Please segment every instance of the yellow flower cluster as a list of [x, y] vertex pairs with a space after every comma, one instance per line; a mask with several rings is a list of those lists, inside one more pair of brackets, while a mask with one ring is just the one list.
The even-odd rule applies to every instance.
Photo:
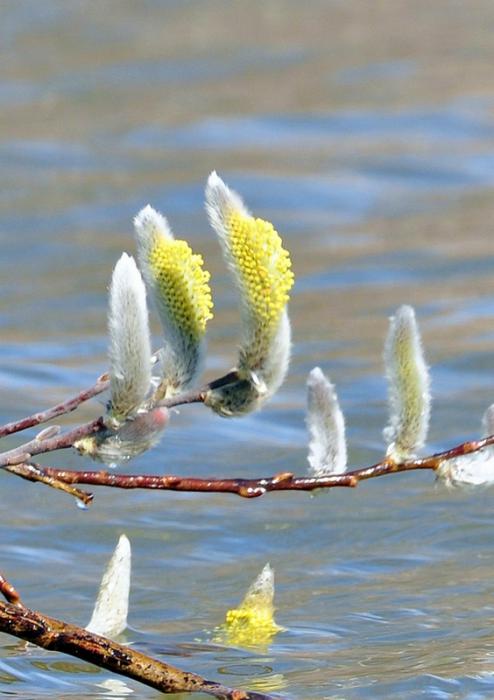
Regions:
[[276, 633], [283, 630], [274, 620], [274, 575], [271, 566], [267, 563], [257, 578], [253, 581], [240, 605], [236, 608], [227, 611], [225, 623], [216, 629], [215, 639], [220, 642], [235, 646], [267, 646]]
[[161, 298], [166, 301], [167, 306], [170, 316], [178, 327], [192, 338], [198, 340], [204, 334], [207, 321], [213, 317], [211, 311], [213, 304], [209, 284], [210, 274], [203, 269], [203, 259], [201, 255], [193, 253], [187, 242], [162, 236], [155, 238], [149, 251], [148, 258], [149, 267], [155, 279]]
[[230, 252], [239, 274], [247, 303], [252, 314], [268, 327], [275, 329], [289, 297], [288, 293], [293, 285], [294, 280], [289, 253], [283, 248], [281, 239], [271, 223], [258, 218], [247, 216], [238, 211], [231, 211], [228, 217]]
[[231, 646], [264, 646], [270, 643], [275, 634], [283, 629], [275, 623], [273, 616], [273, 611], [272, 606], [254, 606], [250, 607], [244, 604], [238, 608], [227, 611], [224, 629], [226, 640]]

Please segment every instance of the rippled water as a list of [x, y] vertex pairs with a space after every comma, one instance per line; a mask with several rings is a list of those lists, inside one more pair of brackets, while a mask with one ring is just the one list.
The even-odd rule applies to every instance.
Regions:
[[[131, 217], [148, 201], [168, 215], [174, 228], [202, 252], [213, 275], [216, 311], [210, 334], [207, 376], [216, 376], [232, 365], [238, 329], [235, 299], [203, 210], [203, 183], [213, 167], [242, 194], [253, 210], [276, 224], [292, 254], [297, 281], [291, 306], [294, 335], [293, 363], [287, 383], [265, 410], [239, 421], [220, 420], [199, 407], [185, 407], [175, 418], [162, 445], [133, 463], [131, 471], [208, 475], [255, 476], [306, 468], [304, 413], [306, 374], [319, 364], [335, 381], [347, 419], [352, 466], [368, 464], [380, 459], [386, 410], [381, 354], [388, 317], [401, 302], [415, 305], [424, 337], [435, 393], [430, 450], [479, 434], [481, 414], [494, 398], [494, 243], [494, 85], [492, 81], [494, 8], [489, 1], [412, 3], [402, 0], [295, 3], [290, 1], [191, 2], [108, 0], [104, 3], [18, 0], [0, 7], [0, 241], [2, 249], [0, 281], [0, 420], [18, 418], [86, 387], [105, 367], [106, 289], [113, 264], [122, 250], [133, 251]], [[82, 512], [66, 497], [3, 474], [0, 533], [1, 566], [31, 607], [84, 625], [88, 621], [101, 572], [121, 531], [130, 536], [134, 559], [128, 641], [142, 650], [227, 684], [276, 691], [298, 698], [483, 698], [494, 694], [494, 572], [492, 493], [454, 494], [435, 486], [429, 473], [411, 473], [365, 483], [358, 490], [317, 495], [276, 494], [251, 502], [230, 496], [98, 491], [90, 511]], [[0, 643], [0, 689], [5, 698], [157, 697], [157, 693], [64, 656], [49, 654], [2, 636]], [[214, 643], [212, 632], [268, 560], [276, 570], [277, 621], [286, 628], [266, 650], [231, 648]], [[88, 464], [74, 454], [59, 454], [43, 462], [75, 468]], [[65, 420], [69, 425], [99, 413], [96, 402]]]

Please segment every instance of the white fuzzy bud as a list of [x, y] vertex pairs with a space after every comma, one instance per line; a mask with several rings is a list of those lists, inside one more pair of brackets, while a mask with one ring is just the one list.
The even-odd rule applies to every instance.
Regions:
[[444, 460], [436, 471], [437, 478], [442, 481], [449, 487], [457, 487], [461, 488], [476, 487], [488, 487], [494, 485], [494, 449], [490, 446], [478, 452], [467, 455], [462, 455], [449, 460]]
[[[494, 484], [494, 446], [489, 446], [477, 452], [457, 457], [442, 462], [436, 472], [437, 478], [442, 481], [449, 487], [487, 487]], [[494, 434], [494, 403], [488, 407], [483, 416], [482, 423], [484, 438]]]
[[486, 437], [494, 434], [494, 404], [491, 404], [486, 410], [483, 416], [482, 420], [482, 424], [484, 432], [484, 436]]
[[86, 628], [89, 632], [106, 637], [113, 638], [122, 633], [127, 626], [127, 618], [128, 614], [131, 568], [131, 549], [129, 539], [122, 534], [104, 573], [91, 619]]
[[390, 320], [390, 326], [385, 345], [384, 356], [386, 374], [388, 381], [388, 397], [390, 413], [390, 421], [383, 434], [388, 446], [386, 454], [397, 462], [412, 458], [424, 444], [427, 436], [430, 416], [430, 383], [428, 371], [423, 355], [421, 340], [415, 318], [414, 310], [409, 306], [401, 306]]
[[133, 258], [123, 253], [116, 265], [113, 272], [110, 290], [108, 326], [110, 338], [109, 358], [110, 362], [111, 417], [118, 422], [135, 413], [146, 398], [151, 384], [151, 350], [145, 287], [143, 281]]
[[169, 421], [169, 414], [166, 408], [155, 408], [141, 413], [126, 421], [117, 429], [113, 430], [110, 428], [93, 436], [83, 438], [73, 444], [79, 453], [112, 466], [117, 466], [146, 451], [158, 443]]
[[342, 474], [346, 471], [347, 459], [347, 453], [344, 417], [339, 405], [337, 395], [333, 385], [325, 376], [320, 368], [316, 367], [310, 372], [307, 384], [307, 397], [308, 407], [306, 420], [309, 433], [309, 475], [317, 477]]

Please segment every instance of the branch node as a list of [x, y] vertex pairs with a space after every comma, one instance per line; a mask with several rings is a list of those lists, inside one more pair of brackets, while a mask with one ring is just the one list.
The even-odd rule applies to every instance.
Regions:
[[256, 498], [261, 496], [266, 493], [266, 489], [262, 487], [258, 486], [241, 485], [238, 490], [238, 494], [242, 497], [247, 498]]
[[285, 471], [287, 472], [280, 472], [274, 475], [272, 479], [272, 481], [273, 485], [277, 485], [283, 483], [289, 482], [293, 480], [294, 476], [295, 475], [291, 472]]

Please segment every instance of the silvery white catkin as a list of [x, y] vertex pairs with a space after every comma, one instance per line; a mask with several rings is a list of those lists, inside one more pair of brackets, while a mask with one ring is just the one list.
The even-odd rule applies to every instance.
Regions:
[[494, 451], [492, 447], [487, 447], [480, 451], [469, 455], [464, 455], [448, 460], [442, 462], [436, 472], [437, 478], [449, 487], [486, 487], [494, 485]]
[[274, 572], [269, 562], [267, 562], [260, 573], [250, 585], [243, 599], [244, 604], [247, 600], [251, 607], [260, 604], [267, 605], [273, 606], [275, 589], [274, 576]]
[[320, 368], [316, 367], [310, 372], [307, 383], [307, 414], [306, 421], [309, 434], [309, 449], [308, 458], [310, 475], [317, 477], [341, 474], [345, 472], [347, 464], [347, 452], [344, 417], [339, 405], [337, 396], [334, 386], [325, 376]]
[[486, 437], [494, 434], [494, 404], [491, 404], [486, 410], [483, 416], [482, 420], [482, 424], [484, 432], [484, 436]]
[[388, 399], [390, 415], [389, 424], [382, 433], [388, 446], [387, 455], [396, 461], [402, 461], [413, 457], [424, 444], [428, 433], [430, 413], [430, 383], [428, 369], [424, 359], [421, 341], [413, 308], [409, 306], [401, 306], [390, 320], [390, 325], [385, 344], [384, 357], [385, 367], [388, 384]]
[[151, 349], [145, 286], [133, 258], [124, 252], [114, 268], [110, 289], [109, 310], [108, 322], [110, 341], [109, 356], [110, 364], [111, 416], [117, 421], [123, 420], [136, 411], [146, 398], [151, 384]]
[[110, 390], [111, 394], [108, 414], [105, 418], [106, 430], [80, 439], [73, 446], [82, 454], [111, 465], [116, 465], [126, 461], [148, 449], [157, 443], [168, 422], [169, 416], [167, 409], [146, 405], [154, 385], [151, 373], [152, 360], [145, 287], [133, 258], [124, 253], [115, 266], [111, 282], [109, 303], [110, 365]]
[[114, 467], [119, 465], [148, 450], [158, 443], [169, 421], [169, 410], [163, 407], [155, 407], [149, 410], [145, 409], [134, 417], [126, 421], [116, 430], [109, 430], [98, 435], [83, 438], [74, 445], [79, 452]]
[[[494, 484], [494, 446], [488, 446], [475, 453], [460, 456], [442, 462], [436, 472], [438, 479], [450, 487], [487, 487]], [[494, 403], [487, 408], [483, 416], [482, 423], [484, 437], [494, 434]]]
[[91, 619], [86, 628], [89, 632], [110, 638], [114, 638], [123, 632], [127, 626], [131, 569], [131, 547], [128, 538], [122, 534], [104, 573]]
[[275, 591], [273, 570], [268, 562], [249, 587], [242, 601], [238, 607], [227, 612], [225, 625], [219, 629], [220, 633], [218, 640], [231, 646], [255, 646], [264, 645], [270, 642], [274, 634], [284, 629], [275, 622], [274, 615], [274, 595]]

